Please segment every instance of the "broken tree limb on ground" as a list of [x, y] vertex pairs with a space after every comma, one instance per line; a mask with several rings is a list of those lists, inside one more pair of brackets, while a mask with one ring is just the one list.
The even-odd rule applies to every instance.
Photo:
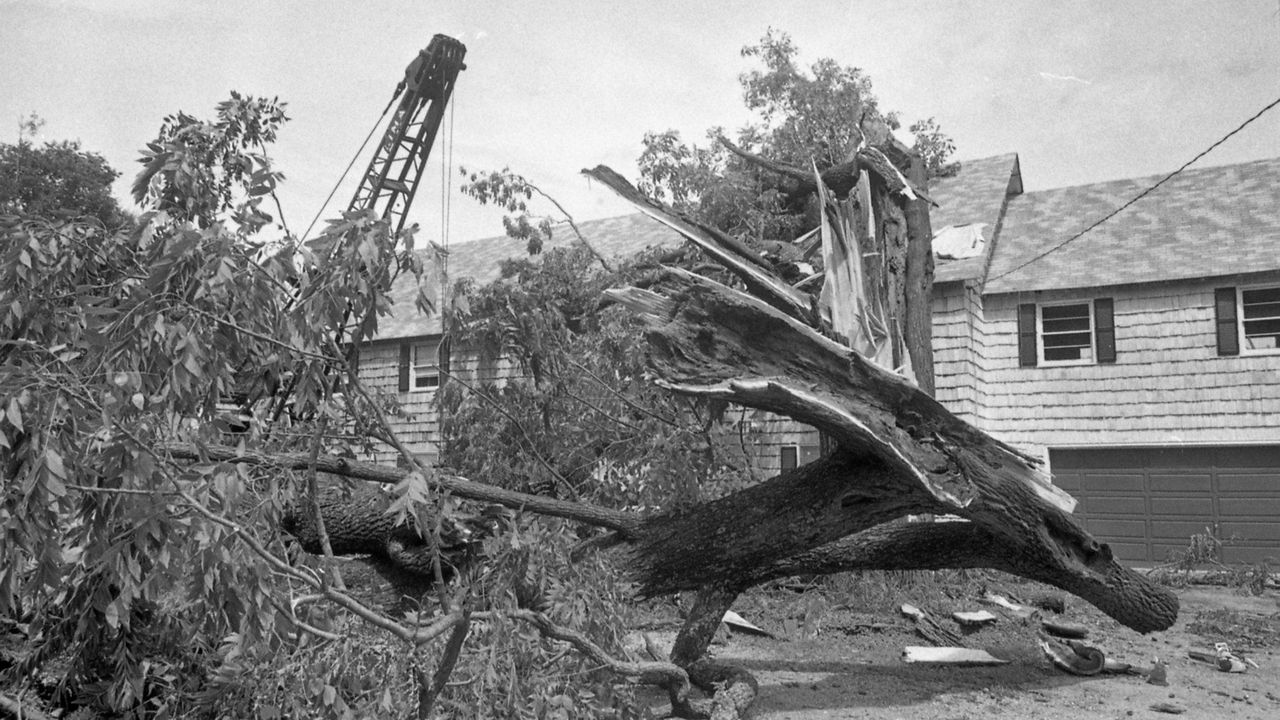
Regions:
[[[371, 482], [393, 485], [403, 480], [410, 474], [409, 470], [325, 455], [312, 458], [307, 453], [282, 453], [272, 454], [244, 451], [234, 447], [173, 442], [160, 444], [155, 450], [176, 459], [199, 462], [236, 463], [295, 470], [306, 470], [314, 462], [317, 471]], [[513, 491], [442, 472], [425, 479], [428, 485], [462, 498], [499, 504], [515, 509], [523, 509], [539, 514], [570, 519], [615, 531], [628, 538], [640, 520], [635, 514], [597, 506], [571, 502]]]

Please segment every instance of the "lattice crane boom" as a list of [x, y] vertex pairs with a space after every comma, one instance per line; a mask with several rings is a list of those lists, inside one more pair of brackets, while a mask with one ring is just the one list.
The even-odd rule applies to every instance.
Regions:
[[465, 45], [453, 38], [438, 33], [407, 67], [405, 77], [397, 86], [395, 94], [400, 100], [352, 199], [349, 210], [371, 209], [390, 222], [394, 233], [401, 230], [424, 170], [459, 73], [464, 69]]

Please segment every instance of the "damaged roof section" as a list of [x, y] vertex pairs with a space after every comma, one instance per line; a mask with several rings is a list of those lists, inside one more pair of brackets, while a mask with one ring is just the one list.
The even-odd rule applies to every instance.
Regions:
[[1008, 153], [1001, 155], [962, 162], [960, 171], [955, 176], [933, 179], [929, 187], [930, 195], [937, 205], [931, 212], [931, 224], [934, 232], [935, 270], [934, 283], [981, 280], [990, 253], [1001, 227], [1001, 221], [1008, 198], [1022, 193], [1022, 183], [1017, 153]]

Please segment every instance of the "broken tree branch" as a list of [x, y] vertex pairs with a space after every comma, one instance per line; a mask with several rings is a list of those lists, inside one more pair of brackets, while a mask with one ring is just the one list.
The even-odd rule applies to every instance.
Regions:
[[652, 200], [639, 192], [623, 177], [605, 165], [581, 172], [598, 181], [625, 199], [633, 203], [640, 211], [677, 231], [701, 248], [741, 279], [747, 287], [767, 302], [790, 316], [812, 325], [816, 324], [816, 314], [808, 294], [795, 289], [773, 273], [768, 263], [755, 252], [736, 239]]
[[[446, 473], [431, 473], [426, 480], [459, 497], [498, 504], [517, 509], [523, 509], [540, 514], [569, 519], [617, 531], [628, 538], [641, 518], [632, 513], [507, 490]], [[234, 447], [185, 443], [162, 443], [154, 449], [175, 459], [201, 462], [240, 463], [296, 470], [306, 470], [311, 459], [305, 454], [291, 453], [270, 454], [239, 450]], [[410, 474], [407, 470], [331, 456], [319, 456], [314, 464], [318, 471], [371, 482], [394, 485]]]
[[[884, 181], [889, 191], [908, 200], [919, 199], [934, 204], [932, 200], [897, 168], [881, 150], [868, 146], [859, 149], [851, 160], [823, 170], [820, 175], [822, 181], [840, 197], [846, 196], [858, 183], [859, 174], [864, 171], [874, 173]], [[729, 151], [750, 162], [787, 179], [788, 183], [778, 189], [788, 195], [806, 195], [816, 191], [816, 182], [810, 171], [774, 161], [746, 151], [722, 136], [717, 139]]]

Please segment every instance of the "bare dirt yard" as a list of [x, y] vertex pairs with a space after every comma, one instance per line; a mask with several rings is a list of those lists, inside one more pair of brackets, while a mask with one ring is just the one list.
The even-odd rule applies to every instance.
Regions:
[[[1023, 583], [989, 588], [976, 585], [931, 592], [923, 585], [889, 593], [869, 604], [864, 597], [846, 604], [828, 587], [816, 599], [811, 591], [790, 594], [776, 589], [741, 598], [737, 607], [749, 620], [774, 634], [773, 638], [723, 631], [711, 650], [718, 659], [748, 668], [761, 683], [751, 716], [764, 720], [890, 719], [1161, 718], [1180, 714], [1188, 718], [1280, 719], [1280, 593], [1272, 589], [1259, 596], [1225, 588], [1194, 587], [1177, 590], [1183, 604], [1178, 623], [1170, 630], [1145, 636], [1125, 628], [1082, 601], [1040, 585]], [[931, 644], [918, 635], [912, 622], [892, 610], [901, 602], [909, 602], [927, 611], [946, 628], [960, 631], [950, 612], [986, 609], [999, 617], [995, 624], [963, 636], [963, 645], [984, 650], [1010, 663], [993, 667], [962, 667], [904, 663], [903, 647]], [[1041, 619], [1080, 625], [1089, 630], [1086, 642], [1102, 650], [1108, 659], [1134, 665], [1135, 674], [1072, 675], [1054, 666], [1041, 651]], [[1027, 620], [978, 601], [987, 589], [1028, 601], [1049, 593], [1067, 600], [1063, 614], [1042, 610]], [[1228, 673], [1188, 656], [1188, 650], [1212, 650], [1214, 642], [1227, 642], [1237, 657], [1257, 663], [1242, 673]], [[1166, 664], [1167, 685], [1150, 684], [1146, 676], [1156, 657]], [[660, 644], [670, 642], [675, 632], [649, 633]]]

